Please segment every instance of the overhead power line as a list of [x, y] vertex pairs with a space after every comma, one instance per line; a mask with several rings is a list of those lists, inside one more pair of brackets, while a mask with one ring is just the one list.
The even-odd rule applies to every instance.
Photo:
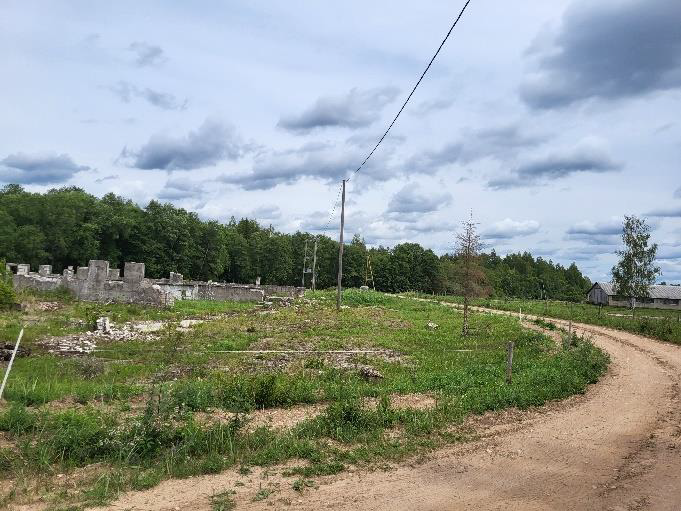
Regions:
[[[352, 174], [344, 182], [350, 181], [350, 178], [359, 172], [365, 165], [373, 155], [384, 140], [402, 113], [434, 62], [455, 28], [463, 16], [471, 0], [467, 0], [463, 7], [454, 21], [440, 44], [421, 75], [390, 124], [371, 151]], [[322, 231], [326, 230], [335, 215], [339, 198], [342, 190], [342, 182], [335, 200], [334, 199], [333, 207]]]
[[[388, 134], [393, 126], [396, 122], [419, 86], [456, 26], [463, 16], [471, 0], [467, 0], [465, 4], [454, 21], [450, 28], [426, 67], [404, 102], [392, 121], [372, 150], [353, 173], [351, 176], [358, 173], [361, 170], [381, 144]], [[350, 176], [346, 181], [346, 182], [350, 180]]]
[[342, 181], [340, 185], [339, 184], [339, 189], [334, 200], [332, 209], [328, 218], [322, 230], [322, 232], [326, 231], [335, 214], [341, 195], [342, 187]]

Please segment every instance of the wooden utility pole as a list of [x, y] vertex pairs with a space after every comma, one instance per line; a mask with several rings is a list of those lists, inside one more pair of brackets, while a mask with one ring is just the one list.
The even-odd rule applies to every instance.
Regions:
[[305, 288], [305, 275], [307, 270], [306, 265], [307, 267], [307, 258], [308, 260], [307, 252], [308, 246], [308, 242], [307, 238], [305, 242], [304, 257], [303, 261], [302, 278], [302, 287]]
[[316, 271], [317, 253], [317, 249], [318, 241], [316, 237], [315, 240], [313, 252], [313, 256], [312, 277], [312, 283], [311, 281], [312, 290], [315, 291], [316, 289]]
[[346, 182], [345, 178], [342, 182], [341, 216], [340, 226], [339, 249], [338, 279], [337, 282], [337, 310], [340, 312], [341, 308], [342, 280], [342, 263], [344, 243], [343, 239], [344, 231], [344, 212], [345, 200]]

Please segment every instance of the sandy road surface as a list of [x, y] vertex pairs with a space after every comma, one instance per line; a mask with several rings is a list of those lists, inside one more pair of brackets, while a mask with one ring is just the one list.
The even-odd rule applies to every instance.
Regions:
[[260, 473], [253, 474], [243, 487], [233, 485], [244, 478], [232, 473], [165, 482], [150, 491], [126, 493], [109, 510], [137, 510], [210, 509], [210, 495], [232, 488], [236, 489], [237, 511], [261, 509], [340, 510], [524, 510], [681, 510], [681, 348], [626, 333], [593, 326], [573, 324], [578, 333], [591, 334], [595, 343], [612, 356], [610, 373], [581, 397], [573, 398], [560, 405], [549, 405], [544, 411], [528, 414], [501, 414], [502, 420], [489, 428], [481, 440], [439, 451], [420, 464], [399, 467], [390, 471], [344, 473], [322, 481], [318, 489], [309, 489], [301, 496], [290, 489], [290, 480], [282, 480], [280, 490], [263, 501], [252, 501], [259, 485], [273, 484]]

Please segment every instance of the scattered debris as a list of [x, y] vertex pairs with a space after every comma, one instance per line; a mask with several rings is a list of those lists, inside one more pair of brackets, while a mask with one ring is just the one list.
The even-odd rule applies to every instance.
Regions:
[[96, 320], [96, 331], [105, 334], [109, 334], [111, 330], [111, 323], [109, 317], [101, 317]]
[[46, 347], [49, 352], [66, 355], [73, 354], [79, 355], [92, 353], [96, 350], [98, 341], [126, 341], [135, 340], [150, 341], [157, 337], [152, 334], [164, 326], [163, 322], [151, 322], [125, 323], [118, 327], [107, 317], [99, 317], [96, 322], [96, 330], [64, 336], [47, 338], [39, 343]]
[[383, 379], [384, 377], [379, 371], [374, 368], [370, 366], [362, 365], [358, 365], [358, 372], [363, 378], [371, 380], [372, 379]]
[[88, 332], [85, 334], [57, 338], [53, 338], [43, 341], [43, 345], [47, 347], [49, 352], [59, 354], [88, 354], [93, 353], [96, 348], [96, 343], [92, 340], [90, 340], [86, 334], [90, 334], [93, 332]]
[[179, 331], [184, 331], [188, 330], [194, 325], [204, 323], [204, 320], [194, 319], [186, 319], [181, 321], [177, 329]]
[[278, 305], [283, 307], [287, 307], [292, 305], [294, 301], [295, 300], [291, 297], [268, 296], [268, 303], [272, 305]]
[[127, 323], [123, 325], [124, 328], [128, 325], [133, 329], [139, 332], [146, 333], [150, 333], [157, 332], [163, 329], [166, 325], [166, 323], [162, 321], [139, 321], [141, 322]]
[[34, 310], [41, 311], [53, 311], [57, 310], [61, 308], [61, 304], [57, 302], [38, 302], [33, 306]]
[[[4, 343], [0, 345], [0, 360], [9, 361], [16, 345], [9, 343]], [[30, 349], [24, 347], [20, 345], [16, 355], [16, 357], [25, 357], [30, 355]]]
[[431, 321], [430, 320], [427, 324], [428, 328], [432, 329], [433, 330], [437, 329], [439, 326], [439, 325]]

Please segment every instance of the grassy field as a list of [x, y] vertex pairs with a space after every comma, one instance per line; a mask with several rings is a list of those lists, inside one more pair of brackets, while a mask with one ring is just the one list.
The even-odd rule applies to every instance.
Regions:
[[[647, 336], [672, 343], [681, 344], [681, 312], [672, 310], [641, 308], [636, 308], [632, 317], [632, 309], [617, 307], [601, 307], [585, 303], [573, 303], [558, 301], [508, 299], [490, 299], [473, 299], [472, 304], [477, 306], [509, 311], [517, 312], [521, 309], [524, 314], [563, 319], [618, 329]], [[437, 300], [453, 303], [463, 303], [463, 299], [459, 297], [447, 296], [438, 296]]]
[[[468, 415], [515, 406], [525, 408], [581, 392], [607, 368], [607, 356], [584, 340], [562, 350], [548, 336], [521, 328], [515, 319], [482, 314], [473, 316], [471, 336], [461, 337], [461, 313], [444, 306], [376, 293], [349, 290], [344, 293], [345, 308], [337, 314], [333, 292], [309, 293], [289, 307], [271, 308], [251, 304], [220, 302], [180, 302], [168, 309], [77, 303], [64, 296], [23, 296], [25, 311], [0, 313], [0, 342], [13, 343], [20, 328], [25, 326], [25, 345], [32, 353], [16, 360], [0, 412], [0, 508], [42, 497], [50, 509], [78, 509], [112, 500], [122, 490], [150, 488], [166, 478], [218, 472], [232, 467], [246, 473], [250, 466], [266, 466], [292, 461], [291, 485], [304, 488], [312, 477], [339, 472], [352, 465], [381, 465], [465, 439], [465, 433], [457, 428]], [[254, 421], [263, 410], [291, 410], [316, 406], [320, 413], [281, 429]], [[119, 335], [86, 335], [99, 316], [110, 316]], [[516, 342], [513, 384], [505, 384], [505, 348], [508, 341]], [[405, 396], [429, 397], [432, 407], [401, 407], [394, 404]], [[216, 497], [216, 508], [229, 509], [229, 494]], [[49, 351], [70, 345], [71, 352], [56, 354]]]

